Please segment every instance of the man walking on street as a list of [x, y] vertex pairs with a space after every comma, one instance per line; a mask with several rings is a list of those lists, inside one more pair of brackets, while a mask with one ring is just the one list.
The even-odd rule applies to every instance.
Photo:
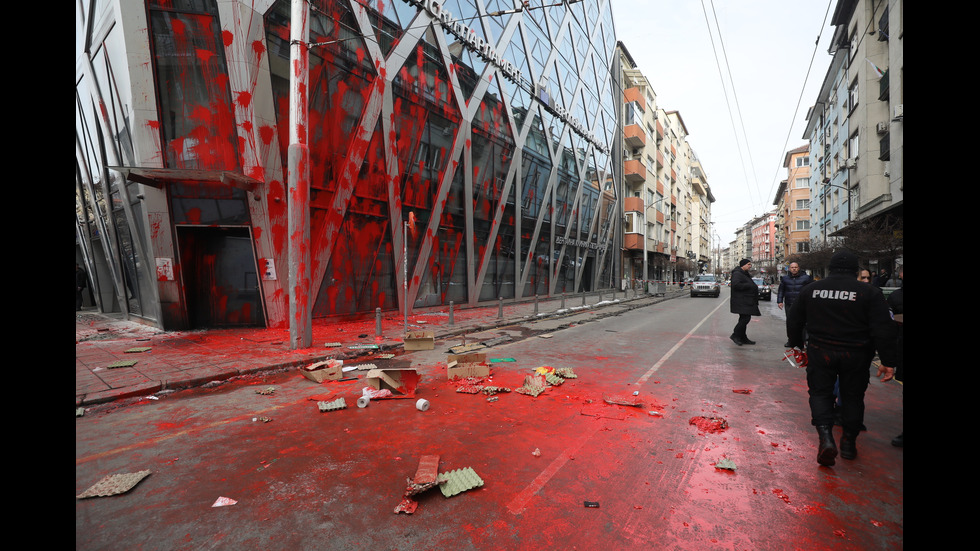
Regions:
[[[799, 263], [791, 262], [789, 266], [789, 273], [781, 278], [777, 295], [777, 307], [784, 310], [784, 303], [787, 316], [800, 291], [804, 286], [812, 281], [806, 273], [800, 271]], [[788, 347], [791, 345], [787, 342], [784, 346]]]
[[[896, 328], [881, 290], [856, 279], [858, 267], [857, 257], [850, 252], [841, 251], [834, 254], [829, 265], [830, 276], [804, 287], [788, 316], [787, 329], [790, 346], [806, 347], [808, 362], [806, 370], [812, 423], [816, 428], [819, 438], [817, 462], [824, 466], [834, 466], [838, 451], [832, 431], [834, 422], [834, 384], [838, 377], [842, 404], [843, 429], [839, 452], [842, 458], [850, 460], [857, 457], [856, 438], [863, 423], [864, 413], [864, 396], [870, 381], [869, 366], [877, 350], [881, 364], [876, 374], [885, 382], [893, 378], [896, 359]], [[807, 343], [803, 337], [804, 328], [807, 332]]]
[[749, 274], [752, 264], [750, 259], [742, 259], [737, 267], [732, 272], [730, 286], [731, 290], [730, 305], [730, 312], [739, 315], [738, 321], [730, 338], [736, 345], [751, 344], [757, 344], [747, 337], [746, 330], [752, 315], [757, 316], [761, 315], [758, 305], [759, 295], [758, 287]]

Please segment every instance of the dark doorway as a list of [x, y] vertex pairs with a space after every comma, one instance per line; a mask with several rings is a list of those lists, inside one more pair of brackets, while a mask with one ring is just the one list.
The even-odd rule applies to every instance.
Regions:
[[188, 322], [191, 329], [240, 326], [264, 326], [264, 322], [258, 276], [250, 232], [246, 226], [229, 228], [176, 226], [180, 255], [180, 269], [183, 285]]

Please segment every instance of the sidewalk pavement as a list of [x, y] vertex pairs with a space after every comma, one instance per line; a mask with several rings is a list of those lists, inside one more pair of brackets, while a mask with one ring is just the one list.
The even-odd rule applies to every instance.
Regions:
[[[154, 394], [161, 391], [188, 388], [264, 371], [297, 367], [329, 358], [348, 359], [374, 352], [397, 352], [403, 350], [406, 320], [399, 312], [382, 313], [381, 336], [376, 336], [377, 322], [374, 316], [359, 320], [317, 319], [312, 321], [312, 347], [291, 350], [289, 329], [241, 328], [183, 331], [165, 331], [122, 318], [121, 314], [102, 314], [93, 308], [76, 313], [76, 408]], [[436, 341], [534, 320], [555, 320], [546, 330], [556, 330], [569, 325], [609, 316], [686, 295], [689, 291], [672, 284], [664, 294], [654, 295], [624, 291], [571, 295], [498, 304], [453, 310], [451, 324], [449, 308], [427, 309], [412, 314], [407, 321], [408, 330], [432, 330]]]

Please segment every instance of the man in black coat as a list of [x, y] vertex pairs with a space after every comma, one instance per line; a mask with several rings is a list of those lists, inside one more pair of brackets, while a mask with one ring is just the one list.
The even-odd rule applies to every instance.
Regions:
[[[801, 271], [798, 263], [792, 261], [789, 266], [788, 274], [781, 278], [777, 296], [777, 306], [781, 309], [785, 308], [787, 316], [800, 291], [804, 286], [812, 281], [809, 275]], [[784, 346], [788, 347], [791, 345], [787, 342]]]
[[[876, 374], [885, 382], [893, 378], [896, 359], [896, 328], [881, 290], [856, 279], [858, 264], [857, 257], [850, 252], [841, 251], [834, 254], [829, 265], [830, 275], [803, 288], [787, 319], [787, 334], [792, 347], [806, 347], [808, 362], [806, 370], [812, 421], [819, 435], [817, 462], [825, 467], [834, 465], [838, 450], [832, 431], [834, 420], [834, 384], [839, 377], [843, 432], [840, 441], [840, 456], [849, 460], [857, 457], [856, 440], [864, 420], [864, 398], [870, 379], [869, 366], [877, 350], [881, 364]], [[808, 339], [804, 342], [804, 328]]]
[[751, 317], [761, 315], [758, 305], [759, 297], [758, 287], [749, 275], [752, 266], [751, 259], [742, 259], [737, 267], [732, 271], [730, 285], [731, 290], [730, 307], [731, 313], [738, 314], [738, 321], [730, 338], [734, 343], [740, 346], [744, 344], [757, 344], [747, 337], [746, 330]]
[[83, 291], [87, 286], [87, 273], [82, 269], [78, 263], [76, 263], [76, 312], [81, 310], [83, 302]]

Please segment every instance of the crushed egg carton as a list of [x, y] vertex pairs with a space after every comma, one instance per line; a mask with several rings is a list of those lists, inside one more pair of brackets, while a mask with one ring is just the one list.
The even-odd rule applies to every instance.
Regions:
[[346, 409], [347, 405], [345, 399], [342, 397], [332, 401], [320, 401], [316, 403], [320, 412], [334, 411], [335, 410]]

